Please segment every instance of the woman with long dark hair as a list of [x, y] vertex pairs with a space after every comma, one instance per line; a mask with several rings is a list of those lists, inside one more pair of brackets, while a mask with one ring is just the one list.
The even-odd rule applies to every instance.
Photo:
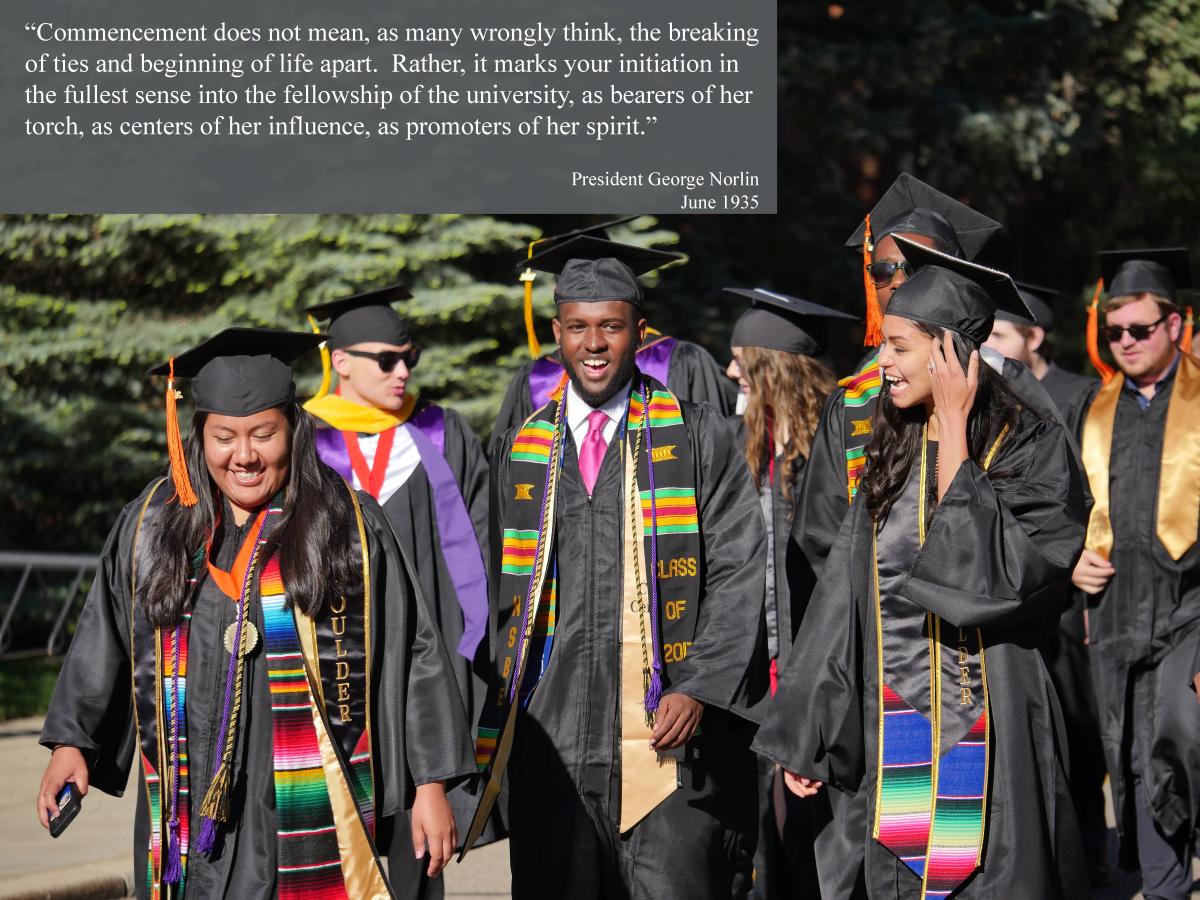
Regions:
[[[758, 491], [771, 550], [767, 558], [765, 612], [771, 683], [773, 691], [803, 614], [801, 606], [813, 588], [811, 570], [789, 537], [798, 509], [807, 457], [825, 398], [835, 386], [835, 375], [817, 358], [824, 352], [827, 319], [851, 319], [855, 317], [804, 300], [761, 289], [726, 289], [751, 300], [752, 306], [736, 322], [731, 337], [732, 360], [726, 373], [738, 383], [744, 401], [744, 414], [737, 422], [738, 435]], [[785, 798], [776, 764], [760, 756], [760, 829], [755, 861], [754, 897], [819, 897], [813, 855], [813, 804]]]
[[863, 835], [867, 888], [872, 897], [1085, 897], [1087, 880], [1062, 757], [1066, 743], [1056, 697], [1038, 650], [1038, 631], [1081, 549], [1086, 521], [1085, 485], [1063, 426], [1022, 405], [1004, 379], [979, 361], [997, 307], [1020, 311], [1024, 304], [1007, 275], [897, 239], [916, 272], [894, 295], [884, 320], [880, 364], [885, 383], [860, 489], [821, 578], [756, 748], [785, 768], [788, 787], [799, 796], [811, 796], [825, 785], [848, 793], [867, 792], [870, 827]]
[[[52, 699], [40, 742], [53, 751], [36, 802], [43, 826], [56, 811], [55, 797], [66, 783], [120, 795], [136, 753], [140, 785], [134, 843], [139, 897], [180, 896], [288, 897], [387, 896], [390, 890], [375, 849], [375, 829], [412, 805], [417, 853], [429, 852], [431, 869], [441, 869], [455, 846], [455, 833], [444, 785], [473, 771], [467, 726], [446, 653], [383, 515], [371, 498], [356, 493], [317, 458], [314, 422], [297, 403], [289, 361], [321, 340], [321, 336], [256, 329], [229, 329], [150, 373], [167, 375], [169, 471], [123, 511], [110, 536]], [[181, 441], [176, 422], [175, 377], [191, 378], [196, 410], [188, 439]]]

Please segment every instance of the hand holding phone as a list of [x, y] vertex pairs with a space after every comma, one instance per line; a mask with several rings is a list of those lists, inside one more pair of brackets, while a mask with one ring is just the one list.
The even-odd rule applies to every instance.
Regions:
[[[43, 827], [50, 829], [52, 819], [59, 818], [69, 810], [60, 808], [60, 800], [69, 803], [71, 798], [63, 795], [64, 787], [71, 786], [77, 802], [87, 795], [90, 775], [86, 759], [78, 748], [65, 745], [61, 745], [55, 748], [40, 783], [36, 803], [37, 815]], [[66, 827], [67, 821], [59, 823], [58, 832]]]
[[67, 783], [55, 798], [58, 805], [58, 815], [49, 819], [49, 830], [52, 838], [58, 838], [78, 814], [81, 808], [81, 795], [77, 787], [71, 783]]

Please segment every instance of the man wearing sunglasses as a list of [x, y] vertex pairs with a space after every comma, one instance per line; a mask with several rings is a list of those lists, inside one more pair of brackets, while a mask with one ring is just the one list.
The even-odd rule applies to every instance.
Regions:
[[1102, 272], [1110, 295], [1102, 309], [1104, 337], [1116, 366], [1090, 403], [1082, 424], [1082, 454], [1095, 500], [1083, 553], [1072, 579], [1088, 596], [1089, 648], [1124, 868], [1141, 868], [1144, 896], [1172, 900], [1190, 897], [1194, 833], [1200, 814], [1200, 708], [1195, 691], [1200, 664], [1200, 553], [1196, 548], [1200, 502], [1200, 361], [1179, 349], [1183, 324], [1176, 293], [1191, 284], [1187, 249], [1165, 249], [1101, 253]]
[[[391, 304], [412, 297], [404, 287], [396, 285], [308, 308], [314, 320], [331, 320], [324, 357], [325, 379], [320, 392], [304, 407], [319, 420], [317, 450], [322, 459], [356, 488], [370, 493], [380, 504], [411, 564], [420, 589], [433, 600], [444, 642], [455, 660], [457, 685], [467, 714], [477, 719], [486, 684], [476, 673], [488, 660], [486, 553], [488, 512], [488, 468], [478, 439], [459, 414], [417, 397], [409, 381], [422, 353]], [[393, 876], [393, 885], [420, 885], [414, 897], [440, 897], [445, 892], [440, 878], [429, 880], [414, 852], [406, 817], [398, 816], [390, 823], [381, 823], [379, 846], [388, 849], [392, 872], [404, 870], [406, 877]], [[459, 787], [448, 793], [460, 840], [464, 836], [475, 801]], [[497, 839], [498, 819], [485, 832], [483, 842]], [[337, 391], [329, 393], [331, 374], [337, 373]]]

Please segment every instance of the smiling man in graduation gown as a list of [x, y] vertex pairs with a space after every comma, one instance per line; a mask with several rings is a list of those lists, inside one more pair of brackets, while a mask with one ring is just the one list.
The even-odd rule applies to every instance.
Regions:
[[[320, 421], [316, 447], [323, 461], [379, 502], [413, 568], [419, 589], [431, 600], [445, 644], [454, 655], [457, 688], [469, 715], [477, 721], [487, 683], [472, 670], [475, 663], [484, 667], [488, 658], [487, 581], [484, 560], [487, 543], [487, 464], [477, 438], [459, 414], [419, 398], [409, 382], [421, 352], [392, 304], [411, 297], [404, 287], [395, 285], [308, 308], [308, 313], [318, 320], [329, 319], [327, 354], [338, 381], [336, 394], [323, 390], [304, 407]], [[462, 788], [449, 794], [461, 835], [465, 832], [476, 803]], [[422, 897], [441, 896], [441, 881], [425, 888]], [[402, 847], [407, 835], [400, 832], [394, 839]], [[495, 826], [484, 838], [494, 840]]]
[[756, 826], [756, 763], [748, 748], [754, 704], [765, 692], [762, 628], [764, 541], [762, 517], [747, 466], [725, 423], [711, 409], [678, 400], [665, 386], [636, 369], [634, 356], [646, 323], [641, 315], [642, 290], [631, 262], [647, 251], [608, 242], [605, 253], [576, 258], [561, 246], [533, 258], [530, 264], [557, 274], [555, 331], [567, 366], [551, 400], [521, 426], [498, 437], [492, 453], [493, 566], [498, 575], [498, 682], [480, 724], [478, 753], [487, 783], [467, 847], [507, 773], [513, 892], [517, 898], [724, 898], [748, 891]]
[[[707, 402], [723, 415], [734, 413], [738, 394], [709, 352], [697, 344], [648, 329], [637, 351], [636, 361], [639, 370], [665, 385], [681, 399], [696, 403]], [[493, 435], [500, 434], [523, 423], [530, 414], [548, 402], [563, 373], [561, 353], [558, 349], [543, 356], [533, 330], [532, 287], [536, 273], [526, 260], [520, 264], [526, 294], [525, 307], [526, 327], [532, 359], [522, 364], [512, 378], [494, 425]], [[635, 218], [628, 217], [537, 241], [530, 245], [529, 256], [570, 242], [569, 252], [579, 258], [591, 258], [606, 251], [607, 229]], [[651, 250], [627, 255], [627, 262], [639, 275], [670, 262], [684, 258], [683, 254]]]
[[[1103, 309], [1103, 333], [1118, 369], [1101, 372], [1107, 379], [1087, 409], [1082, 432], [1082, 453], [1095, 503], [1089, 524], [1087, 543], [1073, 577], [1077, 587], [1089, 594], [1090, 657], [1101, 710], [1102, 730], [1121, 845], [1121, 866], [1141, 868], [1145, 895], [1173, 900], [1190, 896], [1194, 834], [1200, 810], [1200, 706], [1193, 688], [1200, 668], [1200, 553], [1196, 548], [1200, 496], [1200, 362], [1180, 349], [1182, 324], [1176, 293], [1191, 283], [1186, 249], [1105, 252], [1100, 259], [1110, 298]], [[1093, 329], [1089, 351], [1098, 362]]]
[[[45, 719], [41, 742], [54, 750], [38, 803], [42, 808], [66, 777], [120, 796], [135, 762], [140, 776], [133, 847], [138, 896], [272, 898], [389, 896], [373, 840], [377, 820], [401, 814], [412, 802], [423, 845], [428, 832], [422, 820], [433, 802], [446, 827], [434, 856], [448, 856], [454, 826], [441, 784], [458, 780], [472, 771], [466, 723], [435, 621], [374, 499], [350, 490], [316, 459], [312, 421], [297, 404], [289, 361], [321, 340], [319, 335], [233, 327], [150, 373], [166, 376], [171, 468], [122, 511], [106, 544]], [[190, 378], [197, 416], [185, 446], [175, 419], [175, 377]]]

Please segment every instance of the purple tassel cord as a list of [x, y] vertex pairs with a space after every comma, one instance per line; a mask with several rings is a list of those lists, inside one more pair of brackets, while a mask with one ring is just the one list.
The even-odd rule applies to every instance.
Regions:
[[657, 584], [658, 576], [656, 536], [657, 530], [657, 515], [654, 470], [650, 421], [650, 407], [644, 378], [642, 382], [643, 421], [646, 437], [647, 466], [651, 503], [651, 534], [650, 575], [649, 579], [651, 592], [649, 613], [651, 629], [652, 653], [652, 669], [644, 701], [644, 707], [648, 715], [656, 712], [661, 700], [663, 689], [661, 653], [658, 630], [658, 591]]
[[170, 763], [171, 779], [166, 863], [162, 875], [162, 882], [169, 884], [178, 884], [182, 876], [182, 865], [180, 839], [180, 826], [178, 816], [178, 806], [180, 790], [180, 737], [179, 670], [181, 629], [180, 625], [176, 625], [173, 635], [172, 646], [171, 715], [171, 754]]

